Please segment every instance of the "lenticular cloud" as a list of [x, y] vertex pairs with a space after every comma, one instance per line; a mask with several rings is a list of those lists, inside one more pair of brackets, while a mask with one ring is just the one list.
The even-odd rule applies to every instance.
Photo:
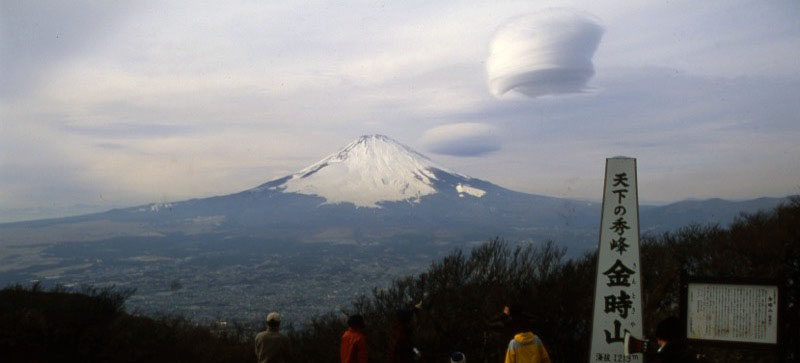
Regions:
[[488, 80], [491, 93], [498, 97], [510, 91], [515, 91], [531, 97], [570, 93], [578, 93], [585, 90], [587, 82], [594, 74], [592, 59], [603, 33], [603, 28], [588, 15], [568, 9], [551, 9], [549, 10], [514, 18], [499, 28], [492, 39], [490, 47], [490, 55], [487, 62]]
[[499, 150], [501, 146], [493, 126], [481, 123], [468, 123], [460, 123], [443, 125], [425, 131], [421, 139], [421, 143], [430, 151], [439, 154], [458, 156], [481, 156]]

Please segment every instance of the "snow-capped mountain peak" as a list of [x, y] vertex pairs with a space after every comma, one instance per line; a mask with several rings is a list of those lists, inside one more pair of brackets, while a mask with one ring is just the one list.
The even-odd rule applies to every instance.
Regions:
[[304, 169], [286, 178], [281, 184], [268, 183], [270, 189], [281, 190], [286, 193], [296, 193], [321, 196], [326, 199], [326, 203], [332, 204], [346, 202], [352, 203], [359, 207], [380, 207], [377, 203], [383, 201], [407, 201], [418, 202], [420, 197], [436, 193], [434, 182], [437, 178], [435, 170], [457, 175], [410, 148], [386, 136], [380, 135], [366, 135], [357, 139], [339, 151]]

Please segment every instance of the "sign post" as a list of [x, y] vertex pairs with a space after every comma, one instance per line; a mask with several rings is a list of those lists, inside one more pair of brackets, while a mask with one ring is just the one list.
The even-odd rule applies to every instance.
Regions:
[[634, 336], [642, 336], [641, 279], [641, 269], [639, 253], [639, 224], [636, 159], [625, 157], [614, 157], [606, 160], [603, 201], [594, 301], [592, 338], [589, 362], [643, 362], [641, 354], [625, 355], [623, 347], [625, 333], [628, 332]]

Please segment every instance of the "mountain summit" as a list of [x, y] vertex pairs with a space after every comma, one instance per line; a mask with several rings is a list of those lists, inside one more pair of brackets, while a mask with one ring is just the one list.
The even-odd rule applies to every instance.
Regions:
[[[435, 163], [425, 156], [398, 142], [384, 135], [365, 135], [352, 142], [339, 151], [304, 169], [299, 172], [286, 177], [274, 180], [256, 188], [256, 190], [279, 190], [286, 193], [294, 193], [319, 196], [325, 199], [327, 204], [351, 203], [358, 207], [380, 208], [379, 202], [409, 201], [418, 203], [421, 197], [439, 192], [436, 185], [442, 175], [455, 176], [467, 179], [471, 179], [453, 172]], [[485, 191], [460, 183], [448, 191], [462, 195], [466, 193], [480, 198]]]

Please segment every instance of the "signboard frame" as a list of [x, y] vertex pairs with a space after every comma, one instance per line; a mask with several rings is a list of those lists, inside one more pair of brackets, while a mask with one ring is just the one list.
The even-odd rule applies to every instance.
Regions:
[[[745, 278], [723, 278], [684, 276], [681, 278], [680, 297], [680, 316], [682, 333], [689, 343], [706, 346], [725, 348], [769, 350], [779, 350], [782, 346], [784, 317], [786, 313], [784, 301], [785, 293], [784, 288], [777, 280], [771, 279]], [[769, 343], [747, 342], [717, 339], [693, 339], [688, 336], [688, 310], [689, 288], [689, 284], [702, 284], [736, 286], [763, 286], [777, 289], [776, 308], [777, 318], [776, 325], [776, 343]]]

